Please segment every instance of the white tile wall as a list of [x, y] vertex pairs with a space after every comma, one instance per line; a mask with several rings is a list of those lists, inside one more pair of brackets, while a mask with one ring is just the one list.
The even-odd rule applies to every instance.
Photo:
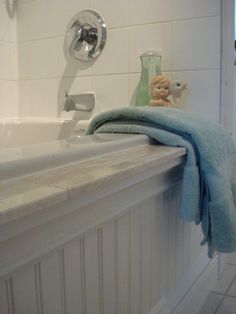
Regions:
[[186, 80], [188, 83], [188, 88], [184, 94], [182, 99], [183, 101], [183, 105], [187, 110], [198, 113], [202, 114], [206, 117], [213, 121], [219, 121], [220, 117], [220, 69], [214, 70], [203, 70], [181, 71], [173, 72], [173, 79], [182, 80]]
[[[168, 0], [162, 1], [158, 0], [130, 0], [129, 3], [129, 25], [133, 25], [148, 24], [157, 22], [170, 21], [171, 21], [172, 1], [173, 0]], [[149, 39], [153, 40], [152, 38]]]
[[129, 24], [129, 14], [127, 6], [127, 0], [108, 0], [110, 1], [104, 0], [91, 0], [90, 5], [92, 9], [97, 11], [103, 16], [106, 21], [108, 28], [114, 28], [128, 26]]
[[[20, 4], [28, 2], [36, 1], [38, 0], [17, 0], [18, 2], [18, 4]], [[13, 1], [15, 0], [11, 0]], [[5, 1], [6, 1], [7, 0], [5, 0]]]
[[128, 33], [126, 28], [119, 28], [110, 30], [108, 34], [107, 43], [100, 57], [93, 64], [91, 68], [93, 76], [94, 75], [106, 74], [127, 73], [128, 71]]
[[220, 62], [220, 21], [219, 17], [210, 17], [208, 18], [204, 18], [188, 20], [173, 22], [173, 36], [172, 40], [173, 48], [173, 69], [177, 70], [190, 69], [204, 69], [219, 68]]
[[19, 43], [19, 71], [20, 79], [31, 79], [54, 78], [58, 77], [58, 65], [57, 42], [57, 38], [47, 38], [43, 39], [30, 41]]
[[14, 43], [10, 42], [9, 45], [10, 63], [10, 79], [16, 81], [18, 80], [18, 47], [17, 43]]
[[18, 86], [16, 81], [18, 77], [17, 70], [17, 56], [16, 33], [16, 8], [14, 3], [10, 2], [0, 1], [0, 90], [1, 100], [0, 113], [0, 117], [4, 117], [17, 116], [18, 112], [17, 100], [18, 92]]
[[18, 13], [17, 11], [18, 19], [17, 27], [18, 33], [18, 38], [19, 42], [30, 40], [37, 39], [52, 37], [57, 35], [56, 20], [57, 12], [56, 8], [57, 8], [57, 0], [38, 0], [34, 1], [28, 2], [18, 6]]
[[[56, 6], [54, 6], [54, 10], [56, 15], [56, 34], [59, 36], [64, 36], [65, 32], [66, 29], [71, 20], [79, 11], [87, 9], [91, 7], [90, 4], [90, 0], [61, 0], [56, 0]], [[45, 0], [50, 2], [53, 0]], [[24, 11], [23, 14], [24, 16]]]
[[138, 73], [134, 73], [136, 74], [130, 74], [129, 77], [128, 87], [129, 85], [128, 93], [129, 105], [131, 106], [135, 104], [135, 98], [137, 93], [137, 89], [139, 82], [140, 78], [140, 74]]
[[18, 85], [16, 81], [0, 80], [0, 92], [1, 98], [0, 113], [0, 117], [16, 117], [18, 113], [17, 101], [18, 91]]
[[8, 41], [9, 39], [9, 33], [8, 29], [9, 25], [9, 19], [7, 14], [6, 5], [4, 3], [0, 3], [0, 40], [3, 41]]
[[193, 0], [172, 0], [172, 17], [174, 20], [181, 19], [186, 19], [198, 17], [217, 16], [221, 14], [221, 0], [197, 0], [199, 1]]
[[0, 79], [7, 80], [16, 80], [17, 78], [17, 67], [16, 63], [17, 57], [16, 45], [15, 43], [7, 42], [0, 42]]
[[[92, 87], [95, 92], [97, 96], [97, 108], [95, 108], [94, 113], [95, 114], [99, 112], [123, 106], [129, 106], [129, 97], [128, 99], [129, 91], [129, 80], [128, 75], [121, 75], [117, 75], [95, 76], [92, 79]], [[122, 93], [119, 91], [122, 90]]]
[[1, 68], [0, 75], [0, 79], [10, 80], [10, 66], [9, 49], [9, 43], [7, 42], [1, 42], [0, 45], [0, 70]]
[[[93, 89], [97, 94], [97, 107], [96, 112], [114, 107], [132, 104], [140, 74], [140, 64], [139, 53], [144, 49], [154, 49], [161, 50], [163, 54], [162, 69], [169, 77], [176, 77], [189, 81], [189, 88], [185, 95], [185, 103], [189, 110], [203, 113], [213, 120], [219, 120], [220, 108], [219, 96], [220, 78], [220, 27], [221, 15], [220, 0], [127, 0], [79, 0], [18, 0], [17, 17], [17, 24], [18, 46], [14, 45], [14, 26], [9, 29], [9, 18], [5, 9], [5, 3], [0, 1], [0, 73], [0, 79], [13, 80], [19, 79], [19, 115], [46, 116], [57, 115], [62, 107], [65, 88], [70, 92], [76, 93], [85, 90]], [[64, 34], [72, 17], [81, 10], [90, 8], [96, 10], [105, 18], [108, 28], [108, 39], [104, 50], [100, 57], [94, 62], [84, 63], [74, 60], [64, 53]], [[10, 25], [15, 25], [15, 18]], [[9, 42], [13, 43], [12, 47]]]
[[23, 80], [19, 82], [19, 101], [20, 105], [19, 110], [19, 115], [26, 117], [53, 117], [57, 116], [57, 107], [53, 104], [57, 103], [58, 99], [58, 79], [42, 79], [40, 80]]
[[13, 6], [10, 4], [7, 5], [6, 3], [0, 2], [0, 41], [15, 42], [16, 42], [16, 5]]
[[140, 72], [140, 52], [143, 49], [151, 49], [161, 50], [163, 55], [162, 62], [162, 70], [166, 71], [167, 70], [171, 70], [171, 58], [172, 36], [171, 23], [155, 23], [155, 24], [135, 26], [136, 27], [130, 27], [129, 32], [129, 72]]

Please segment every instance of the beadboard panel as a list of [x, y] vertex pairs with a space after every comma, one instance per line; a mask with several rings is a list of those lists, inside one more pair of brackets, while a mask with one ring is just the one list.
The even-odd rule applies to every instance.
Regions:
[[118, 313], [129, 314], [130, 304], [130, 258], [130, 215], [129, 213], [122, 216], [117, 222], [117, 279], [118, 309]]
[[0, 283], [0, 313], [4, 313], [8, 314], [9, 313], [8, 310], [7, 295], [6, 282], [5, 280], [1, 280]]
[[100, 262], [98, 256], [100, 248], [98, 242], [98, 234], [95, 230], [94, 232], [90, 233], [85, 237], [84, 242], [83, 248], [84, 272], [84, 283], [86, 306], [85, 308], [87, 313], [99, 313], [100, 304], [99, 285], [99, 269], [100, 271], [99, 262]]
[[64, 256], [65, 278], [66, 302], [67, 311], [71, 314], [82, 314], [83, 312], [82, 281], [82, 267], [81, 256], [82, 252], [81, 247], [83, 242], [77, 241], [72, 241], [67, 245], [65, 246], [64, 251]]
[[37, 308], [37, 293], [35, 277], [34, 266], [30, 265], [31, 266], [27, 267], [20, 272], [19, 272], [14, 276], [12, 281], [13, 293], [14, 306], [15, 312], [17, 314], [34, 313]]
[[43, 313], [48, 314], [54, 313], [63, 314], [63, 297], [61, 292], [63, 288], [62, 275], [62, 271], [60, 268], [60, 250], [54, 252], [50, 255], [42, 259], [40, 267], [40, 278], [42, 297], [43, 309]]
[[0, 305], [1, 313], [31, 314], [44, 313], [73, 314], [77, 313], [90, 314], [116, 313], [125, 314], [150, 314], [154, 308], [161, 308], [165, 299], [168, 303], [171, 297], [175, 295], [178, 287], [188, 274], [192, 266], [204, 250], [199, 244], [202, 237], [198, 227], [189, 223], [183, 223], [178, 217], [178, 211], [181, 193], [181, 182], [161, 194], [152, 196], [140, 203], [127, 209], [123, 212], [108, 218], [105, 222], [98, 225], [69, 241], [61, 247], [57, 247], [52, 251], [18, 269], [0, 280]]
[[103, 225], [102, 232], [102, 278], [103, 306], [103, 314], [117, 313], [117, 279], [118, 281], [117, 264], [117, 223], [111, 223], [109, 222]]

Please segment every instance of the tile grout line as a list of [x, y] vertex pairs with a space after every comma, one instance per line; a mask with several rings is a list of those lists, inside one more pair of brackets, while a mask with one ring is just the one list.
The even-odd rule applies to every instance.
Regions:
[[210, 291], [210, 293], [218, 295], [225, 296], [225, 293], [216, 292], [214, 291]]
[[[170, 23], [175, 23], [189, 21], [195, 20], [199, 20], [213, 18], [219, 17], [219, 15], [218, 14], [214, 14], [212, 15], [200, 16], [192, 17], [172, 18], [160, 21], [155, 21], [139, 23], [132, 24], [128, 24], [121, 26], [119, 26], [107, 27], [108, 30], [117, 30], [121, 29], [134, 28], [152, 25]], [[59, 33], [54, 35], [43, 37], [40, 36], [35, 38], [25, 39], [18, 40], [17, 42], [11, 41], [10, 42], [22, 44], [23, 43], [41, 40], [49, 39], [64, 38], [66, 34], [64, 34]]]
[[216, 309], [213, 314], [217, 314], [217, 313], [225, 298], [225, 295], [223, 295], [223, 297], [219, 303]]
[[230, 297], [228, 298], [236, 299], [236, 296], [229, 295], [225, 295], [225, 297]]
[[[108, 73], [88, 74], [82, 74], [74, 76], [69, 76], [71, 75], [65, 76], [56, 76], [32, 78], [21, 78], [18, 80], [4, 79], [0, 79], [0, 81], [6, 81], [13, 82], [11, 81], [20, 82], [27, 82], [45, 80], [54, 80], [69, 79], [82, 78], [86, 77], [87, 78], [98, 77], [102, 77], [107, 76], [105, 77], [114, 76], [125, 76], [140, 75], [141, 72], [122, 72], [118, 73], [113, 72], [115, 73]], [[170, 74], [170, 73], [177, 72], [191, 72], [210, 71], [217, 71], [220, 69], [218, 68], [200, 68], [196, 69], [195, 68], [191, 69], [181, 69], [163, 70], [163, 72]], [[235, 265], [236, 267], [236, 264], [231, 264]]]
[[[232, 284], [236, 277], [236, 273], [231, 280], [224, 293], [219, 292], [212, 290], [209, 291], [216, 294], [226, 295], [226, 294], [230, 288]], [[222, 278], [223, 277], [219, 278], [222, 279]], [[232, 265], [235, 266], [236, 266], [236, 265]], [[221, 276], [223, 273], [222, 271], [222, 273]], [[214, 290], [214, 287], [213, 288]]]
[[229, 285], [225, 292], [225, 295], [227, 295], [227, 293], [231, 287], [233, 283], [236, 278], [236, 275], [235, 275]]
[[220, 302], [219, 303], [216, 309], [213, 314], [217, 314], [218, 311], [223, 302], [224, 302], [225, 298], [226, 297], [233, 298], [231, 299], [236, 299], [236, 297], [231, 296], [227, 295], [224, 295], [224, 296]]
[[217, 312], [222, 304], [223, 304], [224, 301], [226, 296], [228, 296], [227, 293], [230, 288], [232, 285], [232, 284], [234, 281], [236, 277], [236, 274], [231, 281], [228, 287], [223, 295], [223, 297], [221, 301], [219, 303], [216, 309], [213, 314], [217, 314]]

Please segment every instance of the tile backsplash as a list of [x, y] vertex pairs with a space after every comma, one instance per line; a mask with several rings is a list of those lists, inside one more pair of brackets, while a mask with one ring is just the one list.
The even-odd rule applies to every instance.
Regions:
[[18, 91], [18, 86], [17, 79], [18, 81], [17, 64], [17, 48], [16, 25], [16, 6], [7, 4], [8, 3], [4, 1], [0, 1], [0, 90], [1, 100], [0, 113], [0, 117], [16, 116], [18, 113], [17, 99]]
[[[22, 0], [18, 0], [17, 13], [17, 21], [11, 21], [6, 12], [4, 3], [0, 1], [0, 16], [3, 16], [6, 22], [0, 29], [0, 66], [3, 62], [0, 75], [0, 91], [2, 84], [15, 84], [16, 92], [18, 86], [18, 97], [15, 97], [15, 106], [20, 116], [58, 116], [63, 106], [63, 96], [66, 89], [71, 93], [78, 93], [86, 91], [95, 91], [97, 98], [97, 106], [95, 112], [132, 104], [140, 73], [140, 65], [139, 54], [142, 49], [154, 49], [161, 50], [163, 55], [162, 70], [169, 77], [188, 81], [188, 89], [185, 96], [185, 102], [187, 109], [205, 114], [212, 120], [219, 121], [220, 115], [220, 62], [221, 11], [220, 0], [119, 0]], [[72, 59], [66, 60], [63, 53], [65, 30], [72, 17], [81, 10], [89, 8], [98, 11], [104, 18], [108, 27], [107, 42], [103, 52], [96, 61], [91, 64], [85, 64]], [[14, 39], [9, 39], [9, 23], [15, 23], [17, 34]], [[0, 25], [5, 22], [0, 17]], [[3, 50], [11, 50], [10, 54]], [[1, 44], [8, 46], [3, 49]], [[4, 116], [4, 109], [0, 114]]]

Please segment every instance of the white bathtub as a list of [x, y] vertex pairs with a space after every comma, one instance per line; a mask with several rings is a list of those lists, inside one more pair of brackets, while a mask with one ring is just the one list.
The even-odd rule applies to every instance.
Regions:
[[59, 118], [26, 118], [20, 119], [10, 118], [0, 119], [0, 149], [2, 149], [14, 147], [34, 144], [51, 141], [55, 140], [62, 139], [69, 137], [76, 123], [74, 120], [70, 120]]

